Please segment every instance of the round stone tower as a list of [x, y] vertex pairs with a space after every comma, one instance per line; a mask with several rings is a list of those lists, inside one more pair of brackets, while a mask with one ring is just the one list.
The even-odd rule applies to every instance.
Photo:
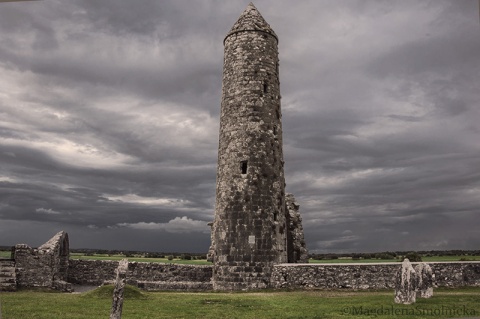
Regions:
[[269, 286], [271, 272], [274, 264], [287, 262], [285, 202], [285, 187], [283, 163], [281, 115], [279, 81], [278, 37], [251, 2], [224, 39], [224, 62], [217, 177], [215, 218], [212, 227], [212, 249], [214, 265], [213, 281], [214, 289], [221, 290], [238, 290], [264, 288]]

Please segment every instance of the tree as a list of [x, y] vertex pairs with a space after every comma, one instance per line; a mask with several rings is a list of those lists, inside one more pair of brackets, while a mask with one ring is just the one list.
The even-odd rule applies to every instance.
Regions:
[[408, 258], [410, 262], [421, 262], [422, 260], [422, 259], [421, 255], [416, 252], [410, 252], [405, 255], [405, 258]]

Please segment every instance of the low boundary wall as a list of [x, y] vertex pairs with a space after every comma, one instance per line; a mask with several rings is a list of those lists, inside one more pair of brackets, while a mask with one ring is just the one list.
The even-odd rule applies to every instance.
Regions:
[[[366, 264], [356, 263], [354, 264], [280, 264], [274, 266], [271, 282], [273, 288], [305, 289], [306, 288], [329, 289], [339, 289], [343, 288], [352, 289], [393, 289], [395, 274], [401, 267], [401, 263], [376, 263]], [[480, 262], [432, 262], [428, 263], [432, 269], [434, 276], [434, 285], [438, 287], [451, 287], [480, 286]], [[412, 263], [413, 266], [418, 263]]]
[[[283, 264], [275, 265], [271, 279], [271, 287], [277, 289], [393, 289], [395, 273], [401, 268], [401, 263], [373, 263], [365, 264], [358, 263], [354, 264]], [[190, 265], [144, 262], [130, 262], [126, 282], [146, 290], [212, 290], [211, 282], [213, 266]], [[434, 284], [438, 287], [451, 287], [480, 286], [480, 262], [429, 262], [434, 275]], [[115, 270], [118, 265], [118, 261], [80, 260], [69, 260], [68, 282], [73, 284], [86, 285], [99, 285], [115, 280]]]
[[[146, 290], [212, 290], [211, 281], [213, 266], [207, 265], [188, 265], [165, 263], [143, 262], [128, 262], [127, 283]], [[70, 260], [68, 275], [68, 282], [80, 285], [100, 285], [106, 282], [114, 281], [116, 275], [115, 271], [118, 266], [118, 261], [82, 260]]]

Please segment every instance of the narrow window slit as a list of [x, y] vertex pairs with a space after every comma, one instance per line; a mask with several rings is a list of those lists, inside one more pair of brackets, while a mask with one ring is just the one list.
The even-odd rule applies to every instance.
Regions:
[[248, 162], [249, 161], [242, 161], [241, 164], [241, 170], [242, 174], [247, 174]]
[[263, 92], [266, 93], [268, 92], [268, 86], [267, 82], [264, 82], [263, 85]]

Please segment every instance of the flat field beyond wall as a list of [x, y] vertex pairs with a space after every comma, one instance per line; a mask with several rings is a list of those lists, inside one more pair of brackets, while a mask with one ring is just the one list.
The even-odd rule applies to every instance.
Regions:
[[[224, 293], [142, 292], [133, 287], [127, 286], [122, 318], [248, 318], [394, 318], [459, 318], [480, 316], [480, 288], [451, 289], [436, 289], [432, 299], [419, 299], [414, 305], [398, 305], [393, 302], [393, 291], [320, 291], [316, 290], [304, 291], [267, 291], [247, 293]], [[111, 305], [113, 287], [104, 286], [83, 294], [58, 293], [34, 291], [20, 291], [12, 293], [0, 293], [1, 319], [21, 318], [26, 319], [35, 318], [39, 319], [108, 318]]]
[[[127, 257], [124, 255], [112, 255], [102, 254], [86, 255], [79, 253], [70, 253], [70, 259], [93, 260], [120, 260], [126, 257], [129, 261], [144, 262], [149, 262], [172, 263], [181, 264], [204, 265], [211, 265], [212, 263], [207, 261], [204, 259], [198, 259], [186, 260], [179, 257], [181, 256], [175, 256], [171, 261], [167, 258], [148, 258], [140, 256]], [[397, 259], [363, 259], [339, 258], [335, 259], [316, 260], [310, 259], [309, 263], [315, 264], [346, 263], [367, 263], [400, 262], [403, 260]], [[480, 256], [462, 256], [440, 256], [422, 257], [422, 262], [433, 262], [456, 261], [466, 260], [467, 261], [480, 261]], [[11, 251], [0, 251], [0, 258], [10, 258]]]

